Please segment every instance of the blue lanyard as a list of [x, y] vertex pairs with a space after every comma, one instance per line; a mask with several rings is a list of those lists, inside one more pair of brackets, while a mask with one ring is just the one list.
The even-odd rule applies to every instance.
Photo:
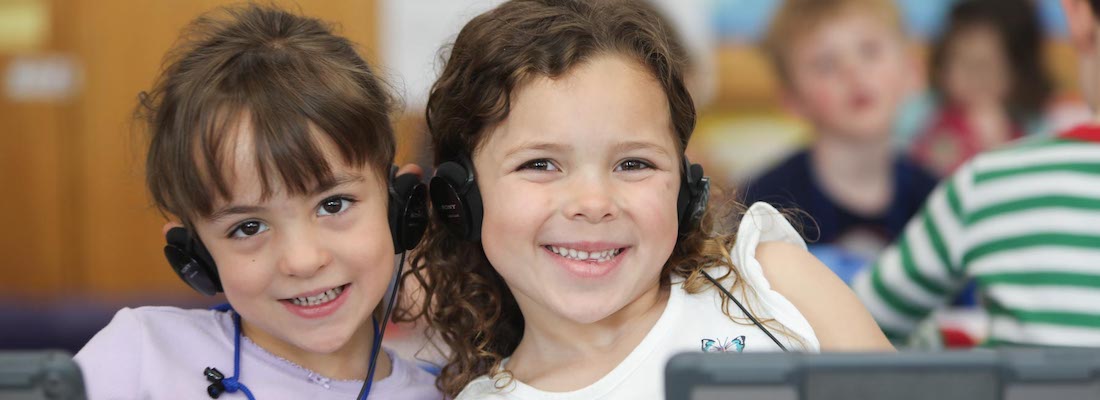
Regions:
[[255, 400], [255, 399], [248, 387], [239, 381], [240, 371], [240, 358], [241, 324], [239, 314], [233, 311], [232, 307], [228, 304], [222, 304], [211, 309], [226, 312], [232, 312], [231, 316], [234, 326], [234, 367], [233, 376], [229, 377], [224, 377], [221, 372], [214, 368], [208, 367], [204, 370], [204, 374], [211, 383], [207, 388], [207, 392], [210, 397], [215, 399], [223, 393], [234, 393], [241, 390], [249, 400]]
[[[225, 312], [232, 312], [232, 318], [234, 326], [234, 361], [233, 376], [226, 377], [214, 368], [208, 367], [204, 370], [204, 374], [211, 383], [207, 388], [207, 392], [214, 400], [223, 393], [234, 393], [241, 390], [249, 400], [256, 400], [247, 386], [240, 382], [240, 357], [241, 327], [240, 316], [233, 310], [231, 305], [227, 303], [211, 308], [215, 310]], [[374, 334], [371, 351], [371, 360], [367, 377], [358, 399], [365, 400], [369, 395], [373, 380], [376, 356], [382, 342], [377, 320], [371, 317]]]

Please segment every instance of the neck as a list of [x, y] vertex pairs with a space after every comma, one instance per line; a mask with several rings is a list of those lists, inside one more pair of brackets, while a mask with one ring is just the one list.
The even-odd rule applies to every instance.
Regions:
[[[369, 321], [361, 327], [340, 347], [329, 353], [315, 353], [298, 347], [272, 336], [242, 319], [242, 334], [266, 351], [325, 377], [340, 380], [362, 380], [366, 379], [374, 337], [374, 329]], [[392, 364], [387, 354], [379, 347], [373, 380], [378, 381], [390, 375]]]
[[653, 286], [627, 305], [604, 319], [590, 323], [581, 323], [562, 317], [517, 296], [517, 301], [525, 317], [524, 335], [509, 361], [508, 368], [516, 379], [541, 389], [554, 391], [575, 390], [593, 383], [620, 363], [645, 337], [663, 313], [669, 297], [669, 288], [660, 286], [657, 281]]
[[889, 138], [874, 140], [855, 140], [832, 135], [820, 135], [811, 150], [811, 166], [814, 175], [825, 192], [833, 201], [855, 212], [865, 215], [877, 215], [885, 211], [893, 195], [893, 167], [894, 157]]

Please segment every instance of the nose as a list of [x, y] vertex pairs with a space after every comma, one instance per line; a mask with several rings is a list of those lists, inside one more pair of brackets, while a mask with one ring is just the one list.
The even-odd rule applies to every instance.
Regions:
[[859, 82], [864, 79], [865, 69], [865, 65], [861, 64], [860, 60], [853, 57], [839, 57], [836, 61], [836, 66], [840, 79], [850, 84]]
[[289, 276], [307, 278], [313, 276], [322, 268], [331, 262], [331, 253], [324, 245], [322, 238], [307, 229], [299, 229], [285, 234], [281, 242], [282, 252], [279, 263], [280, 271]]
[[569, 197], [563, 211], [568, 219], [585, 221], [593, 224], [616, 219], [621, 210], [616, 200], [615, 192], [610, 179], [604, 174], [593, 172], [578, 175], [573, 178], [566, 189]]

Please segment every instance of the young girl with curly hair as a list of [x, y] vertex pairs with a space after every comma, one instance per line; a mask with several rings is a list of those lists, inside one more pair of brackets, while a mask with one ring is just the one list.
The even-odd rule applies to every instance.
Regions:
[[461, 30], [428, 100], [427, 115], [437, 172], [430, 185], [435, 217], [413, 262], [412, 275], [425, 292], [419, 311], [405, 318], [426, 317], [432, 331], [451, 349], [436, 384], [448, 395], [466, 398], [596, 399], [660, 397], [666, 359], [683, 351], [889, 350], [890, 344], [847, 287], [804, 249], [805, 245], [787, 220], [771, 206], [759, 202], [742, 213], [736, 233], [716, 223], [721, 216], [707, 208], [708, 184], [699, 165], [691, 165], [683, 155], [697, 118], [693, 102], [684, 84], [685, 51], [651, 6], [635, 1], [511, 0], [473, 19]]

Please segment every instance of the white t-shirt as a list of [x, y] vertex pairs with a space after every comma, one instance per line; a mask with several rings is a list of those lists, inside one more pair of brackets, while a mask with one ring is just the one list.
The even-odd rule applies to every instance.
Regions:
[[[498, 381], [488, 375], [479, 377], [466, 386], [455, 400], [484, 399], [551, 399], [555, 400], [644, 399], [663, 397], [665, 364], [673, 355], [683, 352], [715, 351], [736, 352], [749, 351], [756, 352], [781, 351], [774, 341], [748, 320], [736, 305], [729, 301], [729, 314], [745, 323], [734, 322], [722, 310], [722, 292], [713, 287], [691, 295], [682, 288], [683, 278], [674, 278], [665, 310], [638, 346], [613, 370], [589, 386], [570, 392], [545, 392], [515, 380], [501, 389], [496, 388], [507, 380]], [[782, 241], [806, 247], [801, 237], [778, 211], [766, 203], [754, 203], [743, 218], [731, 254], [733, 263], [745, 285], [733, 285], [732, 277], [718, 282], [737, 287], [729, 291], [760, 320], [773, 319], [792, 335], [771, 328], [775, 323], [764, 324], [769, 330], [790, 351], [820, 352], [820, 345], [809, 322], [784, 296], [772, 290], [755, 255], [757, 247], [762, 242]], [[725, 272], [724, 266], [707, 270], [716, 279]], [[742, 290], [747, 285], [753, 290]]]

